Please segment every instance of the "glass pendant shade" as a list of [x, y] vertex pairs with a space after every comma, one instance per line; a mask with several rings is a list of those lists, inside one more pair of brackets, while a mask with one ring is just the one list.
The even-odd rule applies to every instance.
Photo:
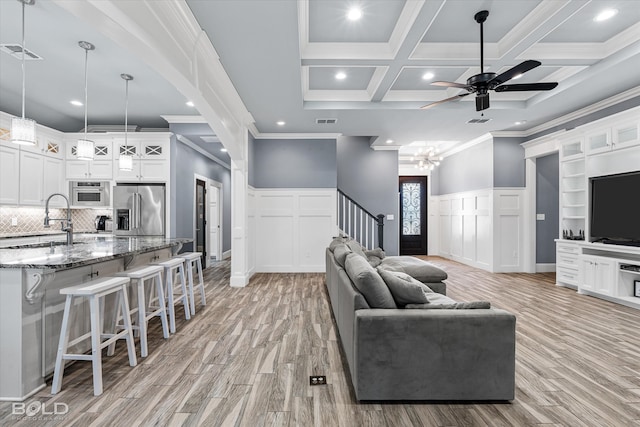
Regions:
[[82, 160], [93, 160], [94, 156], [94, 142], [90, 140], [84, 139], [80, 139], [77, 143], [77, 159]]
[[34, 120], [26, 118], [14, 117], [11, 121], [11, 142], [22, 145], [36, 145], [36, 123]]
[[133, 169], [133, 157], [134, 156], [121, 154], [119, 158], [119, 170], [124, 171], [132, 171]]

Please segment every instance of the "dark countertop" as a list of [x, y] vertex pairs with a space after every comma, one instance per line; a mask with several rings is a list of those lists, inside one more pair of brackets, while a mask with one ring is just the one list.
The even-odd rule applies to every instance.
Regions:
[[75, 238], [73, 246], [69, 248], [62, 242], [58, 242], [52, 246], [47, 243], [28, 245], [12, 248], [0, 248], [0, 268], [20, 268], [53, 269], [58, 270], [79, 267], [131, 255], [177, 246], [192, 241], [192, 239], [180, 238], [146, 237], [117, 237], [110, 235], [96, 235], [94, 236]]
[[[53, 236], [63, 236], [67, 233], [59, 230], [43, 231], [39, 231], [27, 233], [10, 233], [0, 234], [0, 239], [26, 238], [30, 237]], [[74, 236], [82, 234], [112, 234], [112, 231], [98, 231], [94, 230], [77, 230], [73, 232]]]

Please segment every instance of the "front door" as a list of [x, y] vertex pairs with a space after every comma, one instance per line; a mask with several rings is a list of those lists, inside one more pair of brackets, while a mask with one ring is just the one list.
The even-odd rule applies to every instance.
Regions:
[[196, 179], [195, 206], [195, 251], [202, 253], [202, 264], [203, 266], [207, 265], [206, 260], [207, 255], [206, 250], [206, 205], [205, 206], [206, 200], [206, 184], [203, 180]]
[[400, 255], [427, 255], [427, 177], [425, 176], [399, 176], [400, 208]]

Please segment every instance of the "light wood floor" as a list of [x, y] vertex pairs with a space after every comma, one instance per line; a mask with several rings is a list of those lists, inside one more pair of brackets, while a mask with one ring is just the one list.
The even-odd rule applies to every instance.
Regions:
[[[554, 286], [554, 274], [492, 274], [439, 258], [428, 258], [449, 273], [448, 294], [459, 301], [490, 300], [493, 305], [517, 314], [516, 399], [510, 403], [357, 403], [353, 397], [328, 304], [323, 274], [257, 274], [246, 288], [229, 288], [229, 263], [206, 270], [208, 305], [190, 321], [179, 321], [177, 334], [164, 341], [157, 320], [152, 322], [148, 356], [134, 368], [128, 367], [125, 344], [119, 342], [115, 357], [103, 357], [104, 395], [93, 397], [90, 363], [80, 362], [66, 368], [62, 391], [56, 396], [49, 395], [51, 385], [26, 403], [38, 400], [52, 409], [55, 402], [67, 403], [70, 412], [61, 419], [17, 420], [11, 416], [11, 403], [0, 403], [0, 425], [122, 426], [214, 425], [260, 426], [287, 425], [312, 426], [524, 426], [528, 425], [601, 426], [640, 425], [640, 311], [581, 295], [572, 290]], [[327, 375], [329, 385], [310, 387], [308, 383], [310, 374]]]

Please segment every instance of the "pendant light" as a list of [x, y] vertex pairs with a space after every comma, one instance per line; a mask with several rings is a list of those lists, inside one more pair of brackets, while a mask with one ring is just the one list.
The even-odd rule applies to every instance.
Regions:
[[93, 160], [94, 154], [94, 145], [93, 141], [87, 139], [87, 122], [88, 100], [88, 52], [95, 49], [94, 45], [85, 41], [79, 41], [78, 44], [81, 48], [85, 50], [85, 103], [84, 126], [84, 139], [79, 139], [77, 143], [77, 159], [84, 160]]
[[[128, 146], [128, 139], [127, 135], [128, 131], [128, 89], [129, 81], [134, 79], [131, 75], [127, 74], [120, 74], [121, 78], [125, 80], [125, 138], [124, 147]], [[132, 171], [133, 167], [133, 155], [120, 153], [119, 160], [119, 170], [124, 171]]]
[[25, 117], [26, 76], [25, 41], [25, 6], [34, 4], [36, 0], [19, 0], [22, 4], [22, 60], [22, 114], [21, 118], [17, 117], [12, 118], [11, 123], [11, 142], [22, 145], [36, 145], [36, 124], [34, 120], [26, 118]]

